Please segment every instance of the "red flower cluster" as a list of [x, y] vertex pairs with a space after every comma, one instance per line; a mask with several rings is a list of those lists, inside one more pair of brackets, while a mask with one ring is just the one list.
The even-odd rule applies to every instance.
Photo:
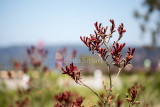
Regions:
[[[128, 103], [130, 103], [131, 105], [134, 105], [134, 104], [140, 104], [140, 102], [139, 101], [135, 101], [135, 99], [138, 99], [138, 95], [140, 95], [144, 90], [146, 88], [140, 84], [138, 84], [137, 82], [131, 88], [128, 88], [128, 92], [129, 94], [126, 94], [126, 99], [128, 101]], [[131, 98], [129, 99], [129, 96], [131, 96]], [[138, 94], [138, 90], [139, 90], [139, 94]], [[140, 90], [139, 89], [140, 89]]]
[[95, 49], [96, 50], [97, 50], [98, 52], [99, 48], [102, 44], [101, 41], [102, 43], [102, 39], [100, 39], [100, 36], [96, 35], [96, 36], [91, 34], [89, 39], [87, 36], [86, 39], [84, 35], [83, 39], [81, 35], [80, 38], [84, 43], [85, 43], [88, 48], [89, 46], [89, 49], [93, 54]]
[[140, 84], [139, 85], [136, 81], [133, 86], [130, 88], [128, 88], [128, 92], [130, 95], [131, 90], [134, 89], [135, 91], [135, 89], [140, 91], [141, 94], [145, 89], [145, 87]]
[[77, 84], [78, 82], [78, 80], [82, 79], [80, 77], [81, 73], [80, 75], [80, 70], [77, 71], [77, 66], [74, 66], [72, 62], [70, 65], [70, 69], [67, 65], [66, 68], [66, 70], [64, 70], [63, 66], [62, 68], [63, 74], [67, 74], [68, 75], [74, 79]]
[[113, 61], [115, 61], [115, 65], [117, 65], [118, 67], [120, 59], [122, 56], [121, 51], [125, 45], [125, 43], [120, 45], [117, 43], [116, 42], [116, 46], [112, 46], [114, 47], [114, 50], [111, 50], [111, 53]]
[[90, 52], [92, 48], [92, 44], [90, 38], [84, 36], [82, 39], [82, 36], [80, 36], [80, 38], [84, 43], [84, 45], [85, 43], [87, 47], [89, 47]]
[[20, 63], [18, 62], [14, 62], [14, 70], [18, 70], [20, 66]]
[[80, 97], [78, 98], [77, 98], [75, 102], [73, 102], [76, 106], [77, 107], [85, 107], [80, 105], [83, 103], [84, 98]]
[[98, 22], [94, 23], [96, 30], [94, 31], [95, 33], [95, 35], [90, 34], [90, 38], [83, 36], [85, 37], [80, 36], [80, 39], [85, 43], [83, 44], [87, 44], [86, 45], [93, 54], [94, 52], [94, 50], [99, 51], [100, 46], [104, 44], [102, 43], [104, 43], [102, 39], [104, 39], [105, 40], [107, 36], [111, 36], [112, 38], [112, 33], [115, 32], [114, 27], [115, 29], [115, 25], [114, 20], [110, 20], [110, 21], [112, 24], [111, 28], [110, 29], [110, 34], [106, 34], [106, 31], [108, 27], [107, 25], [105, 28], [102, 26], [101, 27], [102, 23], [101, 22], [98, 26]]
[[[89, 49], [92, 53], [93, 55], [95, 52], [96, 51], [103, 60], [108, 64], [107, 59], [110, 54], [112, 55], [112, 58], [114, 62], [114, 65], [120, 67], [121, 64], [125, 65], [122, 67], [125, 67], [129, 62], [132, 58], [135, 50], [135, 48], [132, 49], [132, 53], [129, 47], [129, 52], [127, 52], [127, 55], [125, 60], [124, 57], [121, 61], [121, 56], [122, 58], [121, 50], [124, 48], [125, 44], [126, 43], [119, 45], [118, 41], [122, 38], [124, 32], [125, 34], [126, 30], [125, 31], [124, 26], [122, 22], [120, 26], [119, 24], [118, 30], [117, 28], [119, 35], [119, 36], [118, 40], [111, 46], [115, 49], [109, 49], [109, 44], [108, 46], [111, 37], [112, 37], [113, 32], [115, 32], [115, 24], [113, 19], [110, 19], [111, 24], [112, 24], [110, 28], [110, 33], [108, 34], [106, 34], [106, 31], [108, 27], [107, 25], [105, 29], [102, 25], [102, 23], [98, 24], [98, 22], [94, 23], [96, 30], [94, 31], [95, 33], [95, 35], [90, 34], [90, 37], [87, 37], [83, 36], [85, 37], [80, 36], [80, 38], [83, 42]], [[108, 43], [106, 40], [108, 37]], [[101, 45], [105, 45], [105, 49], [103, 46]]]
[[[20, 101], [16, 101], [16, 107], [30, 107], [31, 105], [31, 103], [29, 99], [27, 98], [24, 99]], [[12, 107], [14, 106], [9, 106]]]
[[73, 49], [72, 52], [72, 54], [68, 56], [67, 52], [67, 48], [65, 47], [61, 49], [56, 53], [55, 58], [56, 61], [55, 62], [56, 68], [59, 70], [61, 70], [62, 65], [64, 65], [66, 63], [64, 59], [65, 59], [70, 62], [72, 60], [76, 57], [77, 53], [77, 50]]
[[48, 53], [48, 51], [40, 48], [39, 50], [37, 47], [37, 50], [35, 46], [31, 46], [31, 47], [27, 49], [27, 52], [30, 59], [30, 61], [33, 67], [36, 69], [41, 66], [44, 61], [45, 60]]
[[131, 94], [132, 94], [131, 98], [133, 99], [129, 100], [133, 102], [135, 99], [137, 95], [137, 90], [136, 89], [132, 89]]
[[132, 105], [141, 103], [139, 101], [135, 101], [135, 100], [137, 96], [137, 89], [132, 89], [131, 92], [131, 99], [128, 98], [129, 94], [126, 94], [126, 99], [128, 102], [129, 103]]
[[101, 38], [103, 36], [104, 37], [108, 36], [105, 34], [107, 30], [108, 26], [105, 27], [105, 29], [102, 25], [101, 27], [102, 23], [101, 22], [98, 26], [98, 22], [97, 22], [95, 23], [94, 24], [96, 29], [95, 33], [97, 34], [95, 35], [100, 34]]
[[28, 68], [27, 63], [25, 60], [22, 64], [22, 71], [23, 69], [24, 73], [27, 73], [28, 72]]
[[82, 97], [80, 97], [76, 94], [78, 93], [72, 93], [69, 91], [65, 91], [67, 92], [58, 93], [60, 94], [55, 95], [54, 99], [58, 100], [57, 101], [56, 105], [54, 106], [57, 107], [76, 107], [74, 106], [79, 107], [85, 107], [83, 106], [82, 105], [84, 98]]
[[61, 103], [57, 102], [55, 106], [56, 107], [63, 107], [63, 105]]
[[135, 53], [135, 48], [132, 48], [132, 52], [130, 48], [127, 48], [130, 50], [127, 52], [126, 61], [125, 65], [127, 65], [129, 62], [133, 57], [134, 51]]
[[60, 93], [55, 96], [55, 98], [58, 102], [63, 103], [61, 102], [69, 103], [72, 101], [69, 99], [71, 95], [72, 94], [68, 91], [66, 92]]
[[[106, 60], [108, 56], [107, 54], [108, 50], [105, 49], [107, 48], [100, 48], [98, 52], [101, 56], [103, 59], [104, 60]], [[106, 57], [106, 55], [107, 55], [107, 56]]]

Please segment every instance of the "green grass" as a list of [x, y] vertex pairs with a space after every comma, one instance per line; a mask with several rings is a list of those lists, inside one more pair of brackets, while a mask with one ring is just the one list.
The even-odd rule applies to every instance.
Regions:
[[[53, 99], [54, 95], [60, 92], [67, 91], [76, 92], [80, 95], [86, 98], [85, 99], [83, 103], [83, 105], [85, 105], [85, 107], [90, 103], [93, 105], [97, 105], [97, 103], [99, 100], [90, 90], [82, 86], [78, 86], [78, 87], [75, 86], [59, 85], [59, 80], [61, 79], [68, 80], [69, 77], [67, 76], [54, 73], [50, 73], [52, 74], [42, 76], [43, 79], [38, 78], [32, 80], [32, 89], [30, 94], [25, 94], [20, 98], [17, 94], [17, 90], [11, 90], [6, 88], [5, 85], [1, 84], [0, 95], [0, 107], [7, 107], [11, 105], [15, 106], [15, 101], [24, 99], [24, 98], [28, 97], [32, 103], [32, 107], [53, 107], [53, 106], [56, 102], [54, 98]], [[145, 105], [143, 104], [148, 104], [152, 107], [159, 106], [160, 104], [160, 78], [160, 73], [156, 73], [148, 75], [149, 74], [143, 73], [137, 73], [129, 74], [121, 73], [119, 77], [121, 81], [121, 87], [115, 86], [113, 89], [112, 94], [114, 95], [119, 94], [121, 99], [123, 100], [123, 104], [122, 107], [124, 107], [128, 106], [128, 105], [125, 99], [125, 94], [127, 93], [128, 87], [131, 87], [136, 81], [144, 86], [145, 86], [145, 91], [140, 95], [138, 99], [141, 103], [138, 107], [142, 107]], [[94, 90], [99, 94], [103, 93], [106, 96], [104, 89], [100, 89], [102, 90]], [[109, 79], [108, 81], [108, 77], [106, 74], [106, 81], [105, 81], [108, 85]], [[32, 73], [33, 72], [28, 73], [31, 75]]]

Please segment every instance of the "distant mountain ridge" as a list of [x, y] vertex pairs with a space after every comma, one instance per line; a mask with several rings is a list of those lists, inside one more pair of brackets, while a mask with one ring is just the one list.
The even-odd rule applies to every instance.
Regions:
[[[8, 69], [7, 70], [14, 68], [13, 67], [13, 62], [16, 61], [22, 62], [27, 58], [26, 49], [31, 46], [9, 46], [11, 47], [6, 47], [0, 48], [0, 70]], [[83, 45], [67, 45], [63, 46], [61, 45], [57, 45], [55, 46], [47, 46], [43, 48], [47, 50], [48, 50], [48, 55], [45, 63], [46, 63], [47, 66], [49, 66], [49, 68], [54, 68], [55, 66], [55, 55], [57, 51], [64, 47], [66, 47], [69, 55], [70, 54], [71, 54], [73, 49], [76, 49], [77, 51], [77, 58], [80, 55], [90, 55], [94, 56], [89, 52], [87, 47]], [[158, 48], [155, 49], [151, 51], [147, 50], [143, 49], [145, 48], [136, 47], [136, 49], [133, 60], [132, 61], [132, 65], [136, 68], [143, 68], [143, 64], [145, 59], [148, 59], [153, 60], [154, 64], [153, 62], [152, 65], [157, 67], [160, 60], [160, 49]], [[127, 48], [123, 48], [125, 49], [121, 52], [125, 54], [128, 50]]]

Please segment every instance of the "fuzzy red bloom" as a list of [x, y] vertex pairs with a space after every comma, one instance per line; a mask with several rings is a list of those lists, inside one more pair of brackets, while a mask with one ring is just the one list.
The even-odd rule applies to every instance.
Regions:
[[88, 46], [90, 51], [92, 47], [91, 43], [90, 38], [84, 36], [82, 39], [82, 36], [80, 36], [80, 38], [84, 43], [85, 44], [86, 44], [87, 48]]
[[121, 51], [125, 45], [125, 43], [120, 45], [117, 43], [116, 42], [116, 46], [112, 46], [114, 47], [114, 50], [111, 50], [111, 52], [113, 60], [114, 61], [117, 63], [120, 61], [121, 55], [122, 57]]
[[77, 66], [74, 66], [72, 62], [70, 65], [70, 69], [67, 65], [66, 68], [66, 70], [64, 70], [63, 66], [62, 68], [63, 74], [66, 74], [73, 78], [75, 80], [76, 84], [80, 78], [80, 70], [77, 71]]
[[22, 64], [22, 69], [26, 74], [28, 72], [28, 68], [27, 63], [25, 60]]
[[100, 35], [103, 39], [104, 38], [107, 36], [106, 33], [108, 26], [104, 27], [103, 28], [102, 23], [99, 24], [99, 26], [97, 21], [96, 23], [94, 23], [96, 29], [95, 32], [96, 35]]
[[66, 91], [66, 92], [59, 93], [54, 96], [54, 100], [57, 100], [57, 104], [56, 102], [55, 107], [85, 107], [83, 106], [82, 105], [84, 98], [80, 96], [79, 97], [77, 93], [71, 93], [70, 91]]
[[18, 62], [14, 62], [14, 69], [17, 70], [19, 69], [20, 65], [20, 63]]
[[114, 61], [117, 63], [119, 63], [120, 59], [121, 59], [122, 55], [118, 55], [120, 56], [116, 57]]
[[101, 40], [99, 35], [98, 37], [96, 34], [96, 36], [92, 35], [90, 35], [91, 37], [91, 39], [90, 39], [92, 43], [92, 47], [93, 46], [95, 50], [98, 50], [101, 45], [100, 43], [102, 42], [102, 38]]
[[121, 107], [121, 106], [123, 103], [123, 101], [119, 99], [118, 101], [117, 99], [117, 107]]
[[55, 106], [56, 107], [63, 107], [63, 105], [58, 102], [57, 102]]
[[112, 24], [111, 29], [110, 27], [110, 32], [111, 34], [116, 31], [113, 29], [115, 28], [115, 24], [113, 19], [110, 19], [110, 21]]
[[75, 58], [77, 53], [76, 49], [75, 51], [74, 49], [72, 52], [72, 58]]
[[137, 90], [136, 89], [132, 89], [131, 94], [132, 94], [131, 99], [132, 97], [131, 101], [133, 102], [135, 99], [137, 95]]
[[131, 94], [131, 98], [129, 100], [129, 94], [126, 93], [126, 99], [131, 105], [131, 106], [135, 104], [140, 104], [140, 102], [135, 100], [137, 96], [137, 89], [132, 88], [130, 92]]
[[130, 50], [127, 52], [126, 61], [126, 65], [133, 57], [133, 55], [135, 51], [135, 48], [132, 48], [132, 52], [130, 48], [127, 48]]
[[49, 51], [45, 50], [42, 48], [39, 49], [34, 46], [31, 46], [31, 47], [27, 49], [27, 53], [29, 57], [30, 61], [32, 65], [35, 69], [39, 68], [43, 63], [45, 60], [47, 56], [48, 52]]
[[120, 45], [118, 44], [120, 43], [116, 43], [116, 46], [112, 46], [114, 47], [114, 50], [110, 51], [112, 52], [112, 55], [117, 56], [118, 56], [125, 45], [125, 43]]
[[108, 51], [107, 52], [106, 48], [100, 48], [98, 52], [98, 54], [99, 52], [101, 56], [104, 60], [108, 58], [107, 57], [106, 55]]
[[121, 26], [120, 24], [118, 28], [119, 36], [118, 40], [120, 40], [123, 35], [124, 32], [125, 34], [126, 30], [124, 28], [123, 23], [121, 23]]
[[96, 34], [96, 36], [91, 34], [90, 37], [90, 38], [84, 36], [83, 39], [81, 35], [80, 38], [84, 43], [85, 43], [88, 48], [89, 46], [89, 50], [93, 52], [95, 50], [97, 50], [98, 52], [100, 45], [101, 47], [102, 43], [101, 45], [102, 39], [101, 40], [99, 35], [98, 37]]
[[95, 26], [97, 31], [98, 31], [98, 22], [94, 23]]
[[75, 102], [73, 102], [76, 106], [77, 107], [85, 107], [80, 105], [83, 103], [84, 98], [80, 97], [81, 98], [77, 98]]
[[65, 92], [61, 93], [60, 93], [55, 96], [55, 99], [60, 102], [70, 103], [70, 99], [69, 99], [71, 95], [72, 94], [68, 91]]

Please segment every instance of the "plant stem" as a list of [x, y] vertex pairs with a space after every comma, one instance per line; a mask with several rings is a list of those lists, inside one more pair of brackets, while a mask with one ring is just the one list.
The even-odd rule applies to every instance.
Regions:
[[83, 84], [80, 84], [86, 87], [90, 90], [100, 99], [102, 103], [104, 103], [103, 99], [92, 89], [81, 81], [79, 81]]
[[108, 67], [109, 74], [110, 86], [108, 94], [104, 103], [104, 107], [106, 107], [106, 104], [110, 95], [110, 94], [112, 87], [112, 81], [111, 77], [110, 64]]
[[130, 103], [129, 102], [129, 107], [130, 107]]
[[119, 68], [119, 70], [114, 80], [112, 87], [113, 87], [116, 82], [119, 75], [122, 69], [123, 68]]

